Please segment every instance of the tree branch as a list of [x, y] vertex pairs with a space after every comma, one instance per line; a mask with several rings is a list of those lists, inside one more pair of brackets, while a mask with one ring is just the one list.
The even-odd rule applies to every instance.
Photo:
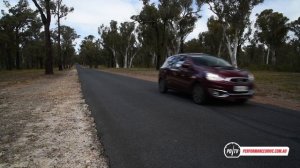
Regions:
[[47, 19], [44, 13], [42, 8], [41, 7], [37, 2], [36, 0], [32, 0], [37, 8], [41, 16], [43, 23], [46, 24], [47, 23]]

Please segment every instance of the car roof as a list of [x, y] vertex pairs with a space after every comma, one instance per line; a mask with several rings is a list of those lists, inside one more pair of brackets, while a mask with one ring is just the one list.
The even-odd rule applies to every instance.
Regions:
[[211, 56], [209, 54], [203, 53], [178, 53], [180, 54], [173, 55], [171, 55], [175, 57], [178, 56]]

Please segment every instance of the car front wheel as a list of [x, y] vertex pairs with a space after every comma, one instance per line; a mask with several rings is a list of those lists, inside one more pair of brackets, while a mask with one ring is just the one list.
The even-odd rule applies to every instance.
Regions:
[[207, 99], [206, 95], [204, 91], [204, 90], [201, 85], [195, 85], [193, 89], [192, 95], [193, 101], [197, 104], [205, 104]]

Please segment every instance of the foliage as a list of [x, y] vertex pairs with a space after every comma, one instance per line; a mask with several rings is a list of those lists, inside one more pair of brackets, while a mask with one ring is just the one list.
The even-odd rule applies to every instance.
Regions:
[[288, 23], [288, 18], [282, 15], [284, 14], [276, 12], [275, 11], [274, 13], [272, 9], [266, 9], [259, 14], [256, 21], [255, 26], [257, 28], [256, 35], [261, 43], [266, 44], [268, 48], [268, 52], [266, 60], [266, 64], [269, 64], [269, 51], [273, 52], [272, 53], [272, 64], [276, 64], [276, 49], [283, 45], [287, 39], [288, 28], [287, 21]]
[[69, 13], [74, 11], [74, 9], [75, 8], [71, 7], [70, 8], [63, 4], [63, 0], [55, 0], [53, 6], [53, 8], [52, 12], [57, 19], [57, 23], [56, 21], [58, 27], [57, 28], [57, 44], [58, 62], [58, 66], [60, 71], [63, 70], [63, 66], [64, 68], [68, 67], [64, 64], [63, 57], [61, 51], [61, 19], [66, 17]]
[[242, 0], [244, 1], [236, 0], [205, 0], [206, 3], [210, 6], [210, 10], [218, 17], [218, 19], [222, 24], [223, 31], [229, 55], [233, 66], [237, 67], [237, 58], [238, 46], [241, 45], [240, 41], [242, 41], [243, 35], [246, 28], [246, 27], [250, 25], [249, 17], [250, 17], [251, 12], [254, 7], [255, 6], [263, 2], [263, 0]]
[[[2, 10], [2, 15], [0, 19], [0, 69], [8, 69], [8, 70], [25, 68], [29, 69], [36, 68], [46, 68], [45, 72], [48, 74], [52, 74], [53, 70], [52, 64], [54, 59], [51, 53], [52, 45], [50, 45], [56, 41], [52, 41], [51, 37], [57, 37], [57, 31], [51, 31], [49, 26], [51, 21], [50, 16], [54, 14], [50, 12], [56, 8], [55, 3], [51, 3], [54, 1], [36, 1], [37, 9], [36, 11], [30, 8], [28, 0], [19, 0], [15, 6], [11, 5], [8, 0], [3, 2], [8, 11]], [[76, 54], [74, 46], [74, 41], [78, 36], [73, 28], [62, 26], [62, 55], [66, 66], [72, 65], [74, 59], [74, 55]], [[60, 16], [64, 17], [67, 11], [61, 7], [62, 12]], [[50, 41], [46, 42], [45, 37], [50, 38]], [[51, 10], [46, 10], [47, 6]], [[44, 25], [44, 31], [41, 30]], [[58, 49], [54, 47], [53, 50]]]

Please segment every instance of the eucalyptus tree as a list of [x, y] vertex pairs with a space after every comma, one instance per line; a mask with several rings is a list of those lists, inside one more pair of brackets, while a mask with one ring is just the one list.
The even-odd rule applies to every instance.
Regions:
[[205, 0], [205, 1], [209, 6], [211, 11], [216, 15], [218, 19], [222, 24], [223, 31], [227, 48], [230, 56], [231, 62], [233, 66], [237, 67], [237, 50], [243, 35], [246, 28], [246, 27], [250, 25], [250, 21], [249, 18], [253, 8], [257, 5], [263, 2], [263, 0], [242, 0], [244, 1], [236, 0]]
[[138, 35], [137, 32], [134, 22], [125, 22], [121, 23], [119, 28], [120, 38], [120, 44], [121, 54], [123, 57], [123, 68], [131, 68], [133, 64], [133, 61], [137, 54], [140, 48], [140, 45], [137, 36]]
[[[50, 0], [44, 0], [39, 3], [38, 4], [37, 0], [31, 0], [33, 1], [41, 16], [42, 21], [44, 26], [45, 44], [46, 59], [45, 62], [45, 74], [49, 75], [52, 74], [53, 74], [53, 58], [52, 51], [51, 36], [50, 32], [51, 16], [51, 9]], [[43, 7], [44, 5], [45, 11], [44, 11], [42, 7]]]
[[165, 42], [164, 38], [163, 29], [162, 31], [163, 23], [162, 25], [160, 14], [155, 4], [153, 3], [151, 3], [151, 5], [149, 0], [143, 0], [143, 7], [140, 13], [137, 15], [132, 16], [131, 19], [138, 22], [139, 24], [138, 28], [141, 41], [143, 48], [149, 51], [150, 55], [152, 55], [152, 60], [155, 60], [155, 66], [157, 70], [158, 70], [162, 61], [161, 58], [163, 54], [162, 51], [162, 47], [165, 46], [164, 42]]
[[118, 24], [117, 21], [112, 20], [110, 23], [110, 27], [107, 27], [102, 24], [99, 28], [98, 26], [98, 33], [100, 36], [101, 37], [99, 42], [102, 46], [110, 51], [113, 57], [115, 65], [116, 68], [120, 68], [119, 60], [118, 56], [118, 52], [120, 48], [120, 39], [121, 39], [118, 28]]
[[298, 59], [300, 63], [300, 53], [299, 55], [300, 51], [300, 17], [298, 17], [298, 19], [294, 21], [291, 22], [289, 26], [291, 31], [293, 32], [296, 38], [292, 39], [292, 41], [296, 48], [296, 50], [298, 54]]
[[[160, 69], [159, 68], [162, 62], [162, 59], [172, 54], [183, 52], [184, 48], [183, 49], [185, 39], [193, 30], [195, 26], [196, 21], [200, 18], [200, 9], [203, 4], [204, 0], [160, 0], [156, 3], [152, 3], [148, 0], [143, 0], [143, 7], [140, 13], [131, 17], [135, 21], [139, 22], [139, 30], [151, 32], [151, 36], [148, 36], [147, 33], [139, 33], [145, 38], [149, 38], [149, 40], [143, 40], [143, 48], [151, 49], [156, 52], [150, 52], [150, 54], [156, 56], [151, 59], [156, 61], [156, 69]], [[146, 41], [152, 41], [156, 40], [150, 44], [148, 43], [149, 46], [145, 47]]]
[[32, 25], [30, 25], [36, 18], [36, 14], [29, 6], [29, 4], [27, 0], [19, 0], [17, 4], [15, 6], [11, 6], [9, 2], [8, 1], [4, 1], [5, 6], [8, 8], [8, 14], [3, 11], [3, 15], [6, 15], [6, 19], [9, 19], [10, 29], [12, 29], [14, 34], [14, 36], [11, 40], [13, 39], [15, 54], [15, 67], [18, 69], [22, 68], [21, 67], [21, 60], [20, 47], [21, 43], [24, 39], [26, 34], [24, 32]]
[[[173, 48], [173, 53], [171, 54], [176, 54], [180, 52], [184, 52], [184, 42], [188, 34], [192, 32], [194, 30], [196, 21], [200, 18], [201, 18], [200, 11], [202, 6], [204, 2], [203, 0], [195, 0], [197, 1], [191, 0], [171, 0], [173, 1], [167, 0], [160, 0], [159, 11], [163, 14], [161, 15], [163, 19], [163, 20], [167, 22], [168, 23], [167, 27], [173, 37], [174, 42], [168, 45]], [[195, 3], [196, 5], [193, 4]]]
[[98, 58], [100, 55], [100, 49], [98, 43], [93, 35], [88, 35], [90, 36], [85, 37], [83, 41], [81, 43], [80, 47], [79, 54], [83, 62], [83, 64], [89, 65], [90, 68], [94, 67], [93, 66], [93, 64], [96, 68], [99, 62], [97, 62]]
[[15, 46], [14, 43], [14, 34], [13, 17], [8, 14], [4, 14], [3, 12], [3, 16], [0, 21], [0, 42], [1, 56], [2, 66], [8, 70], [12, 70], [14, 67], [14, 59], [13, 55]]
[[68, 26], [61, 26], [62, 46], [61, 44], [62, 54], [62, 63], [64, 67], [65, 68], [70, 67], [72, 63], [73, 58], [75, 54], [75, 48], [74, 48], [76, 44], [75, 41], [77, 39], [80, 37], [73, 28], [72, 28]]
[[290, 30], [293, 31], [298, 40], [300, 40], [300, 17], [298, 17], [298, 19], [294, 21], [292, 21], [289, 25]]
[[55, 0], [54, 3], [54, 8], [52, 13], [53, 13], [57, 20], [56, 22], [57, 26], [57, 40], [58, 48], [57, 46], [58, 52], [58, 64], [59, 70], [62, 70], [65, 65], [63, 65], [63, 60], [61, 52], [61, 19], [66, 17], [69, 13], [74, 11], [74, 8], [72, 7], [67, 7], [64, 3], [63, 5], [63, 0]]
[[281, 13], [275, 12], [274, 13], [272, 9], [267, 9], [263, 11], [257, 16], [256, 24], [255, 22], [256, 32], [257, 36], [260, 42], [267, 45], [268, 49], [267, 57], [266, 60], [266, 64], [269, 64], [269, 54], [271, 51], [272, 55], [272, 59], [271, 59], [273, 64], [276, 64], [276, 51], [286, 40], [287, 39], [288, 27], [287, 23], [289, 19], [286, 17]]
[[43, 32], [41, 32], [43, 24], [40, 18], [36, 17], [37, 18], [33, 19], [30, 25], [27, 30], [23, 33], [25, 38], [23, 39], [21, 43], [22, 49], [22, 53], [24, 60], [25, 65], [23, 65], [27, 68], [43, 68], [44, 66], [44, 43]]

